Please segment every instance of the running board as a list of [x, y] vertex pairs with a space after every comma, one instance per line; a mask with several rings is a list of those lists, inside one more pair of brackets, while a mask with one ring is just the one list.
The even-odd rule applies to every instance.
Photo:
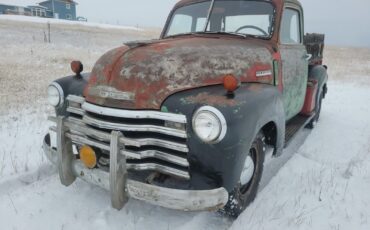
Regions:
[[293, 139], [297, 133], [303, 129], [310, 121], [312, 118], [313, 120], [314, 115], [310, 116], [297, 115], [287, 122], [286, 126], [285, 141], [285, 147], [287, 147]]

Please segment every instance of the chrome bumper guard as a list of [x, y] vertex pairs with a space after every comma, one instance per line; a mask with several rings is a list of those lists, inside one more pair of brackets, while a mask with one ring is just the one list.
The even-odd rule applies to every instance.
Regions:
[[126, 204], [129, 198], [133, 198], [166, 208], [187, 211], [212, 211], [217, 210], [225, 206], [228, 200], [228, 194], [225, 188], [220, 188], [212, 190], [181, 190], [165, 188], [127, 179], [127, 168], [125, 155], [120, 153], [120, 149], [125, 148], [120, 141], [124, 138], [121, 132], [113, 131], [110, 136], [110, 168], [109, 173], [99, 169], [89, 169], [84, 166], [80, 160], [76, 160], [73, 154], [72, 147], [72, 140], [68, 138], [66, 125], [64, 125], [65, 119], [62, 117], [58, 117], [56, 130], [57, 134], [57, 150], [53, 149], [48, 142], [44, 140], [43, 148], [46, 155], [49, 160], [58, 167], [59, 175], [61, 181], [63, 185], [68, 186], [72, 184], [77, 177], [89, 183], [97, 185], [109, 191], [110, 191], [112, 206], [119, 210]]

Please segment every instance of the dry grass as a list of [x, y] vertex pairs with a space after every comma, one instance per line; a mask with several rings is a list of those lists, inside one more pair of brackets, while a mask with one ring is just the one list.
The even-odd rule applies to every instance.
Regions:
[[141, 32], [132, 30], [102, 29], [71, 25], [53, 25], [51, 39], [53, 43], [49, 44], [44, 42], [44, 33], [46, 30], [46, 25], [34, 23], [24, 23], [8, 21], [2, 21], [0, 24], [0, 44], [2, 44], [0, 51], [0, 116], [5, 114], [10, 110], [17, 109], [27, 104], [36, 104], [45, 99], [45, 90], [48, 84], [53, 80], [63, 76], [70, 75], [69, 63], [73, 60], [77, 59], [83, 62], [86, 70], [89, 71], [95, 62], [102, 54], [108, 50], [121, 45], [124, 41], [143, 39], [149, 39], [158, 37], [158, 31], [152, 30]]
[[330, 46], [326, 48], [324, 55], [325, 62], [329, 67], [329, 75], [331, 80], [349, 82], [347, 83], [355, 82], [358, 84], [365, 84], [370, 85], [370, 48], [359, 48], [345, 47], [347, 48], [331, 47]]

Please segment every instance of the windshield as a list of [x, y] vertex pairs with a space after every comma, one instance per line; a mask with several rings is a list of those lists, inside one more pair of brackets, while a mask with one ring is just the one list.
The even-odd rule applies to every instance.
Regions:
[[274, 7], [270, 2], [243, 0], [210, 0], [181, 7], [175, 10], [173, 14], [166, 30], [165, 37], [191, 33], [227, 33], [269, 38], [273, 32]]

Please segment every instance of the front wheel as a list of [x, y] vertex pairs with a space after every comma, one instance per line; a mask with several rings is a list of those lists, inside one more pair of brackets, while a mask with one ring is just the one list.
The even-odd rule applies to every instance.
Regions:
[[229, 200], [227, 204], [224, 209], [225, 213], [230, 216], [235, 218], [239, 216], [246, 208], [249, 204], [253, 202], [257, 194], [259, 185], [262, 175], [265, 156], [264, 149], [263, 136], [260, 132], [255, 139], [250, 149], [246, 158], [239, 182], [234, 189], [229, 195]]

